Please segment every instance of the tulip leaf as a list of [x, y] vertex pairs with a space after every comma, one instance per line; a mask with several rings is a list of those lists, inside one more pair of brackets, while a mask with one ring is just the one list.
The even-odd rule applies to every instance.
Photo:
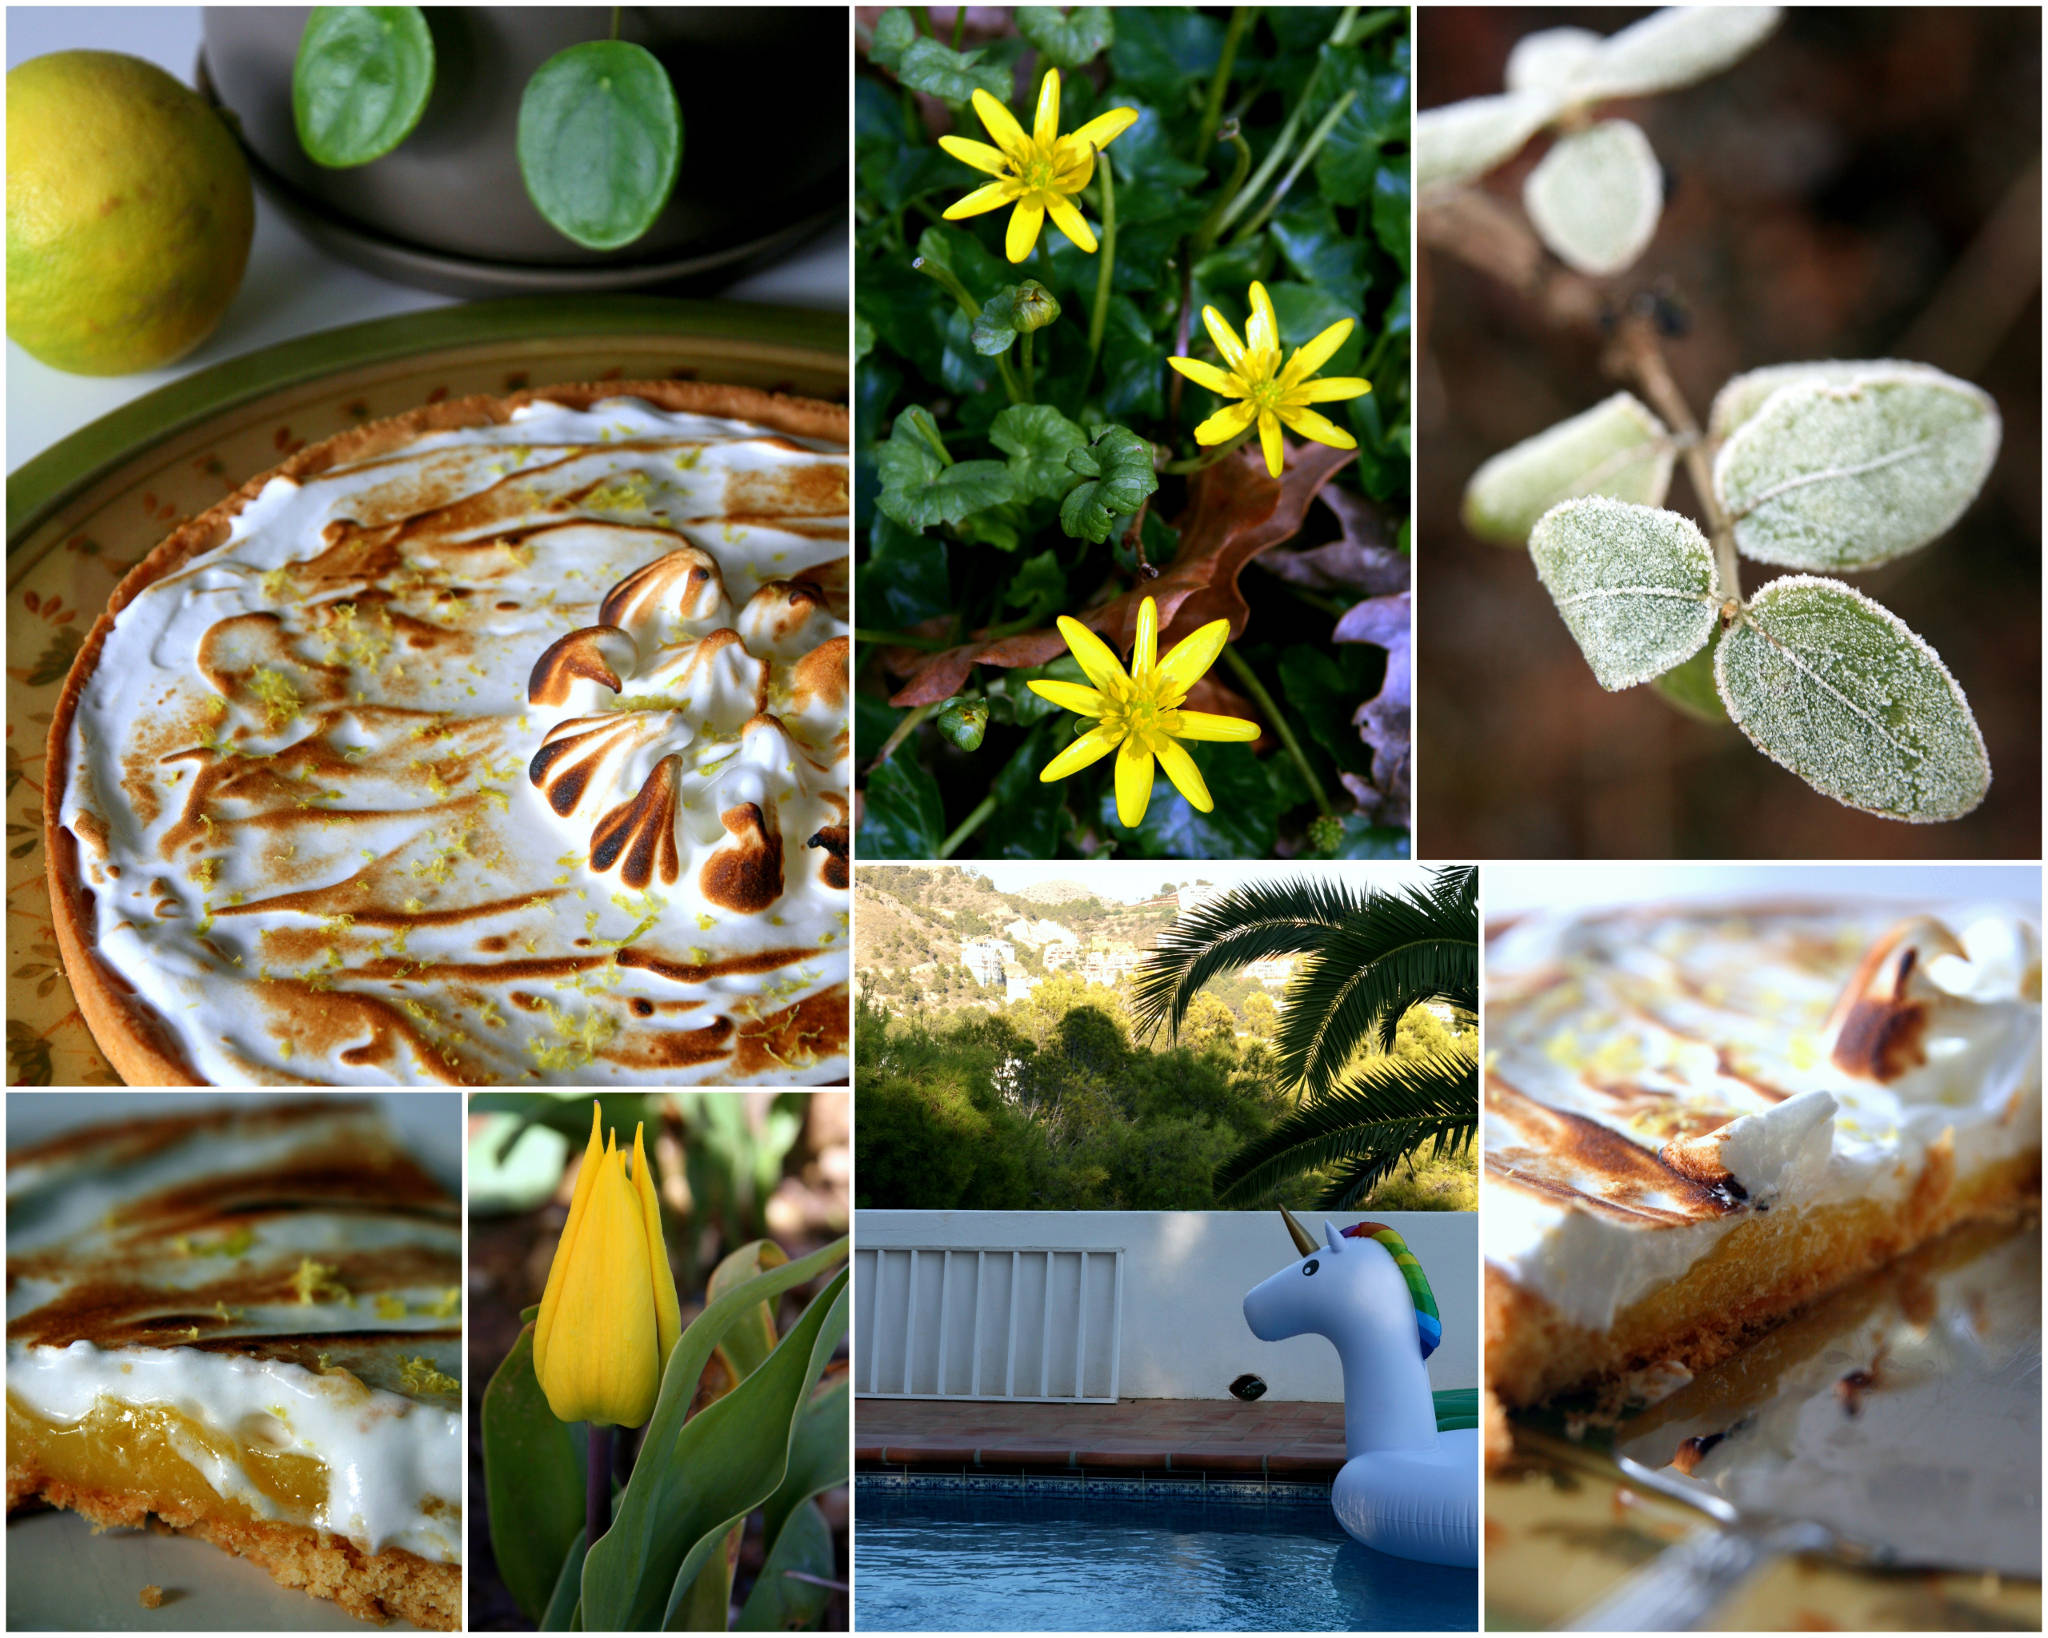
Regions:
[[528, 1323], [486, 1387], [482, 1405], [482, 1443], [492, 1549], [507, 1588], [528, 1619], [539, 1621], [556, 1587], [557, 1571], [584, 1525], [587, 1431], [584, 1423], [565, 1423], [555, 1419], [536, 1377], [533, 1362], [534, 1327]]
[[1412, 181], [1417, 192], [1471, 181], [1513, 156], [1558, 110], [1558, 100], [1546, 91], [1519, 91], [1471, 99], [1422, 111], [1414, 118], [1411, 149]]
[[1532, 531], [1529, 548], [1539, 575], [1602, 687], [1613, 691], [1643, 683], [1685, 661], [1707, 643], [1716, 623], [1715, 572], [1709, 543], [1692, 522], [1679, 514], [1598, 497], [1567, 501], [1547, 512]]
[[1797, 569], [1847, 571], [1872, 567], [1922, 547], [1952, 526], [1980, 491], [1998, 451], [2002, 429], [1996, 406], [1981, 388], [1917, 366], [1902, 371], [1862, 373], [1847, 381], [1807, 378], [1780, 387], [1727, 438], [1714, 462], [1713, 485], [1732, 519], [1737, 550], [1756, 560]]
[[1115, 29], [1110, 7], [1080, 5], [1064, 16], [1056, 6], [1017, 7], [1014, 15], [1019, 33], [1034, 46], [1048, 63], [1068, 71], [1086, 64], [1115, 41]]
[[[773, 1350], [777, 1339], [774, 1306], [765, 1299], [739, 1315], [720, 1341], [716, 1352], [726, 1363], [734, 1386], [752, 1372]], [[788, 1256], [772, 1241], [756, 1239], [723, 1257], [707, 1283], [707, 1301], [713, 1301], [769, 1270], [786, 1265]]]
[[1574, 101], [1642, 96], [1690, 85], [1721, 72], [1759, 45], [1779, 24], [1782, 8], [1703, 5], [1662, 9], [1607, 38], [1572, 81]]
[[662, 214], [675, 188], [683, 147], [683, 117], [666, 69], [645, 47], [621, 40], [593, 40], [571, 45], [537, 68], [522, 94], [517, 125], [517, 157], [527, 193], [538, 212], [562, 235], [587, 249], [614, 250], [641, 238]]
[[766, 1539], [772, 1546], [787, 1522], [809, 1498], [848, 1481], [850, 1379], [842, 1374], [817, 1389], [799, 1419], [791, 1449], [788, 1470], [779, 1488], [763, 1505]]
[[313, 7], [294, 59], [291, 90], [294, 122], [302, 148], [317, 164], [334, 169], [362, 165], [394, 150], [415, 129], [431, 97], [436, 65], [432, 38], [421, 7]]
[[1533, 226], [1548, 248], [1574, 270], [1596, 277], [1615, 275], [1635, 263], [1655, 235], [1663, 204], [1662, 170], [1644, 132], [1631, 122], [1611, 119], [1561, 137], [1529, 175], [1524, 186], [1524, 204]]
[[1622, 392], [1496, 455], [1482, 465], [1467, 484], [1463, 508], [1465, 525], [1477, 538], [1501, 545], [1523, 547], [1537, 520], [1559, 501], [1598, 494], [1651, 507], [1661, 506], [1668, 490], [1676, 453], [1667, 428], [1646, 406], [1627, 392]]
[[684, 1331], [672, 1354], [631, 1481], [620, 1499], [611, 1529], [593, 1548], [584, 1566], [583, 1621], [589, 1630], [646, 1630], [662, 1625], [671, 1593], [687, 1594], [711, 1549], [733, 1522], [773, 1494], [787, 1468], [789, 1424], [817, 1375], [809, 1360], [827, 1329], [826, 1358], [845, 1324], [842, 1311], [833, 1330], [826, 1324], [846, 1286], [843, 1268], [763, 1365], [731, 1393], [696, 1417], [687, 1417], [703, 1370], [728, 1330], [749, 1310], [845, 1261], [849, 1241], [843, 1237], [816, 1252], [758, 1276], [711, 1302]]
[[587, 1525], [578, 1529], [557, 1575], [552, 1594], [538, 1624], [540, 1630], [555, 1631], [577, 1630], [580, 1626], [579, 1616], [581, 1575], [586, 1555]]
[[1774, 581], [1760, 590], [1718, 646], [1716, 681], [1729, 715], [1760, 750], [1824, 794], [1854, 808], [1896, 819], [1930, 822], [1959, 818], [1981, 803], [1992, 777], [1983, 738], [1961, 690], [1934, 650], [1890, 612], [1839, 581], [1794, 575]]
[[817, 1623], [831, 1592], [813, 1580], [796, 1579], [798, 1575], [821, 1579], [832, 1579], [837, 1567], [831, 1530], [816, 1502], [806, 1501], [792, 1516], [768, 1552], [734, 1629], [742, 1631], [785, 1631], [806, 1629]]
[[1083, 476], [1061, 503], [1060, 526], [1070, 536], [1101, 544], [1157, 490], [1151, 447], [1127, 428], [1115, 424], [1093, 426], [1089, 446], [1068, 452], [1065, 460], [1070, 471]]
[[1008, 468], [1015, 496], [1021, 500], [1058, 500], [1073, 486], [1074, 476], [1067, 463], [1068, 455], [1085, 447], [1089, 439], [1083, 429], [1050, 405], [1009, 405], [995, 417], [990, 430], [990, 442], [1009, 456]]

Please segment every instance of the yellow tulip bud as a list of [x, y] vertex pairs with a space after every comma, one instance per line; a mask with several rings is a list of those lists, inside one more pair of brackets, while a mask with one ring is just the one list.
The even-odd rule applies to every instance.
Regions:
[[565, 1229], [552, 1263], [536, 1326], [534, 1349], [535, 1373], [554, 1414], [561, 1420], [638, 1427], [652, 1416], [665, 1364], [680, 1335], [680, 1309], [641, 1131], [636, 1127], [631, 1177], [613, 1133], [609, 1145], [600, 1144], [601, 1107], [594, 1102], [592, 1128]]

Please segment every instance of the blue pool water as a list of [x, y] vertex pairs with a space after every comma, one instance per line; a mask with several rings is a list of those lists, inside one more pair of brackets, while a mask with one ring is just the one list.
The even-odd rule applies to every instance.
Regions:
[[1326, 1506], [1145, 1499], [1142, 1503], [1093, 1498], [889, 1493], [862, 1489], [857, 1498], [854, 1575], [857, 1630], [989, 1631], [1189, 1630], [1294, 1632], [1477, 1630], [1477, 1572], [1416, 1563], [1376, 1553], [1348, 1538]]

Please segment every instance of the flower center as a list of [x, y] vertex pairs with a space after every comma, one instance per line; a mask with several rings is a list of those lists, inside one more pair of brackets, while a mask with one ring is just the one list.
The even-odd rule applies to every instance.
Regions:
[[1057, 191], [1056, 182], [1057, 169], [1053, 156], [1035, 147], [1019, 172], [1020, 179], [1028, 190], [1052, 192]]

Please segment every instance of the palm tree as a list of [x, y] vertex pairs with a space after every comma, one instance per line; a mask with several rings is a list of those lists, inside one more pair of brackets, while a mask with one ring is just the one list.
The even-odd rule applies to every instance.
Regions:
[[1402, 1014], [1419, 1002], [1445, 1005], [1457, 1023], [1476, 1025], [1478, 996], [1477, 869], [1454, 866], [1433, 871], [1427, 884], [1392, 893], [1325, 881], [1245, 884], [1177, 920], [1137, 972], [1132, 1010], [1143, 1032], [1166, 1025], [1175, 1037], [1194, 997], [1207, 982], [1272, 956], [1302, 955], [1283, 1009], [1276, 1047], [1278, 1080], [1301, 1089], [1296, 1108], [1218, 1167], [1214, 1177], [1219, 1203], [1250, 1204], [1269, 1198], [1281, 1183], [1306, 1171], [1325, 1168], [1332, 1180], [1318, 1207], [1341, 1210], [1355, 1205], [1425, 1143], [1433, 1157], [1462, 1153], [1473, 1142], [1478, 1116], [1477, 1060], [1469, 1046], [1405, 1058], [1355, 1055], [1368, 1045], [1390, 1054]]

